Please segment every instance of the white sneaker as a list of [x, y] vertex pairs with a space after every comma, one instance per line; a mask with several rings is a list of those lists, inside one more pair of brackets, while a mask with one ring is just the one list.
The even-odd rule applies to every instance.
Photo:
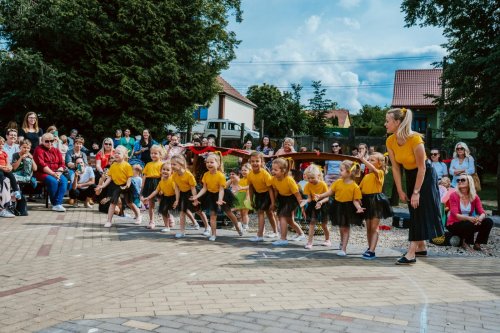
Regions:
[[301, 234], [303, 235], [299, 235], [293, 238], [292, 241], [302, 241], [306, 239], [306, 238], [305, 234]]
[[345, 257], [347, 255], [345, 251], [341, 250], [338, 252], [337, 251], [337, 255], [340, 256]]
[[262, 237], [255, 236], [249, 239], [252, 242], [260, 242], [264, 241], [264, 238]]
[[210, 241], [215, 241], [216, 240], [216, 236], [214, 235], [211, 236], [207, 239]]
[[106, 228], [110, 228], [112, 225], [112, 223], [110, 222], [108, 222], [104, 224], [105, 229]]
[[171, 229], [167, 227], [168, 228], [165, 228], [161, 229], [162, 234], [163, 233], [166, 233], [171, 231]]
[[211, 235], [211, 230], [212, 229], [208, 228], [203, 232], [203, 235], [208, 237], [209, 236]]
[[270, 238], [276, 238], [277, 236], [277, 234], [275, 233], [268, 233], [270, 234], [266, 234], [265, 237]]
[[199, 224], [196, 222], [195, 223], [194, 227], [193, 225], [194, 230], [199, 230], [200, 228]]
[[248, 224], [243, 224], [243, 230], [247, 231], [249, 227], [248, 228]]
[[282, 239], [272, 242], [272, 245], [275, 246], [287, 246], [288, 244], [288, 240], [280, 240]]
[[238, 227], [239, 232], [238, 230], [238, 232], [239, 236], [243, 236], [243, 232], [244, 230], [241, 223], [239, 222], [237, 223]]
[[67, 210], [61, 205], [56, 205], [52, 207], [52, 210], [58, 212], [64, 212]]
[[5, 218], [14, 218], [15, 216], [15, 215], [11, 213], [6, 209], [4, 209], [0, 211], [0, 217]]
[[135, 220], [134, 224], [135, 223], [137, 225], [143, 224], [142, 223], [142, 215], [139, 215]]
[[185, 233], [176, 233], [175, 236], [175, 238], [184, 238], [185, 237]]

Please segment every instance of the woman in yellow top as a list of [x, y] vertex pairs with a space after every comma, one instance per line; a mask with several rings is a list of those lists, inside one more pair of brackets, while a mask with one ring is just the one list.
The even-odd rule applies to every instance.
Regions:
[[202, 179], [203, 187], [198, 194], [191, 197], [191, 200], [195, 201], [201, 198], [202, 207], [210, 212], [211, 235], [209, 238], [210, 241], [216, 241], [217, 219], [217, 213], [219, 209], [223, 211], [233, 223], [239, 235], [243, 235], [242, 227], [234, 214], [231, 210], [234, 204], [235, 198], [229, 189], [226, 189], [226, 179], [224, 173], [222, 172], [223, 168], [219, 155], [213, 153], [209, 153], [205, 160], [208, 171], [204, 174]]
[[[425, 150], [422, 138], [419, 134], [411, 130], [412, 118], [412, 111], [402, 108], [389, 109], [386, 115], [385, 127], [388, 133], [393, 133], [385, 140], [392, 166], [394, 180], [400, 199], [405, 202], [410, 201], [409, 209], [410, 217], [409, 238], [410, 244], [407, 252], [395, 264], [404, 265], [416, 263], [416, 255], [427, 256], [425, 241], [443, 235], [440, 210], [439, 192], [436, 172], [426, 157]], [[406, 193], [402, 190], [401, 164], [405, 170], [406, 180]]]
[[[294, 179], [289, 175], [290, 167], [288, 161], [283, 158], [278, 158], [272, 161], [272, 173], [273, 175], [271, 183], [274, 189], [275, 197], [274, 203], [275, 201], [277, 204], [277, 213], [280, 224], [281, 239], [273, 242], [273, 246], [288, 246], [287, 233], [289, 225], [296, 231], [297, 236], [291, 240], [298, 241], [302, 241], [306, 238], [300, 226], [294, 221], [293, 216], [297, 207], [300, 205], [302, 198], [299, 192], [298, 186]], [[301, 207], [303, 215], [305, 218], [306, 215], [303, 207]]]
[[[162, 216], [165, 228], [160, 231], [165, 232], [170, 232], [170, 224], [173, 219], [172, 213], [174, 210], [173, 205], [176, 199], [175, 192], [175, 185], [171, 176], [172, 172], [170, 161], [169, 161], [162, 164], [161, 171], [161, 179], [158, 183], [156, 189], [148, 196], [142, 199], [146, 202], [151, 202], [151, 200], [157, 196], [161, 197], [159, 206], [158, 213]], [[150, 225], [151, 230], [155, 228], [155, 224]], [[153, 154], [153, 146], [151, 149], [151, 154]], [[149, 162], [148, 165], [153, 162]], [[150, 203], [150, 207], [152, 206]]]
[[[141, 195], [142, 199], [151, 195], [150, 194], [154, 192], [160, 181], [162, 164], [162, 156], [163, 150], [160, 145], [153, 145], [150, 150], [151, 161], [147, 163], [143, 171]], [[155, 228], [154, 217], [154, 208], [156, 200], [155, 196], [149, 200], [148, 210], [150, 222], [148, 228], [153, 229]]]

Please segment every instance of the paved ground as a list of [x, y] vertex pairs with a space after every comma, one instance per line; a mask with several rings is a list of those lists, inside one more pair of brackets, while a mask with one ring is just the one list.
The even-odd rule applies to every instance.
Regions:
[[32, 209], [28, 218], [0, 219], [0, 332], [280, 332], [500, 332], [500, 258], [428, 257], [411, 267], [394, 266], [398, 252], [392, 249], [380, 249], [378, 260], [368, 262], [359, 258], [363, 245], [350, 247], [350, 255], [345, 258], [338, 257], [335, 250], [318, 246], [311, 250], [303, 250], [303, 244], [293, 244], [286, 248], [274, 249], [269, 242], [257, 245], [248, 241], [249, 236], [236, 237], [236, 232], [229, 230], [221, 232], [216, 242], [208, 242], [199, 231], [191, 231], [192, 236], [182, 240], [135, 226], [128, 220], [122, 220], [110, 229], [102, 228], [106, 215], [85, 208], [69, 209], [66, 214], [47, 211], [41, 205]]

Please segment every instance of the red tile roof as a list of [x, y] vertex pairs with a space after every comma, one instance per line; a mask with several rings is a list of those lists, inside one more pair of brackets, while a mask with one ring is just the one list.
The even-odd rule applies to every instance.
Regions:
[[221, 93], [228, 95], [238, 100], [255, 108], [258, 106], [254, 104], [254, 103], [244, 96], [239, 92], [220, 76], [218, 76], [217, 79], [218, 83], [222, 86], [222, 91]]
[[420, 70], [397, 70], [395, 74], [394, 89], [391, 107], [424, 107], [435, 106], [432, 97], [426, 97], [426, 95], [432, 95], [441, 96], [441, 83], [442, 69], [424, 69]]
[[[350, 110], [344, 109], [339, 109], [335, 110], [330, 110], [326, 111], [325, 118], [329, 119], [335, 117], [337, 117], [338, 121], [338, 126], [342, 128], [349, 127], [345, 125], [349, 125], [351, 124], [346, 124], [347, 120], [350, 118], [349, 111]], [[312, 111], [308, 110], [305, 110], [305, 112], [309, 113]]]

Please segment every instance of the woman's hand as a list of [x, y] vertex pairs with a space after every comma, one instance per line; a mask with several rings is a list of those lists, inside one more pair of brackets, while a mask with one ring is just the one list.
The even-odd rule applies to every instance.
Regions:
[[226, 202], [222, 200], [219, 200], [215, 203], [219, 206], [221, 206], [225, 204]]
[[420, 193], [413, 193], [411, 197], [411, 201], [410, 202], [412, 207], [415, 209], [419, 206]]
[[406, 202], [408, 202], [408, 198], [405, 192], [403, 191], [398, 191], [398, 195], [399, 195], [401, 201]]

